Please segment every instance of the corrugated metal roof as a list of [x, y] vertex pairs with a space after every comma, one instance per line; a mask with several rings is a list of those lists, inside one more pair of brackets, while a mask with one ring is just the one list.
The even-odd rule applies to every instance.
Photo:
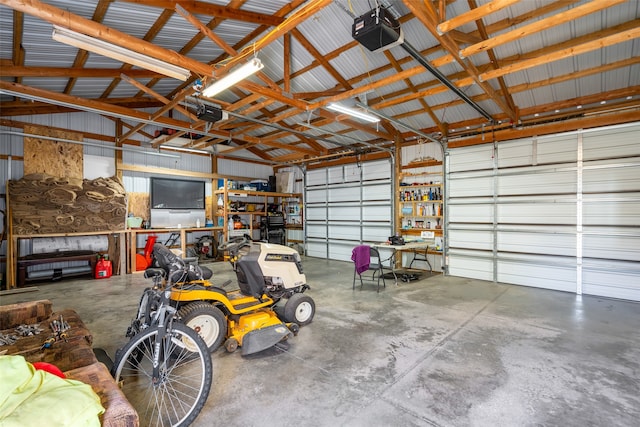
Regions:
[[[318, 7], [295, 26], [305, 40], [290, 31], [291, 50], [285, 53], [283, 32], [273, 39], [269, 35], [286, 19], [291, 19], [314, 2], [304, 2], [293, 12], [279, 13], [292, 4], [283, 0], [246, 0], [241, 7], [242, 13], [227, 13], [228, 1], [204, 1], [191, 13], [236, 51], [246, 52], [258, 45], [257, 57], [266, 65], [262, 72], [272, 81], [266, 82], [256, 76], [249, 78], [260, 95], [247, 104], [243, 101], [254, 92], [237, 88], [220, 93], [214, 99], [244, 115], [262, 120], [283, 117], [277, 124], [286, 126], [322, 117], [322, 126], [333, 133], [348, 130], [347, 135], [366, 141], [377, 140], [376, 132], [363, 132], [343, 121], [325, 122], [334, 115], [323, 109], [328, 96], [337, 96], [345, 102], [356, 96], [381, 112], [427, 132], [437, 132], [442, 121], [452, 129], [487, 124], [487, 120], [426, 70], [406, 79], [397, 79], [398, 71], [392, 62], [397, 62], [402, 71], [420, 66], [401, 46], [392, 47], [387, 53], [370, 51], [352, 38], [351, 29], [355, 17], [369, 11], [372, 2], [335, 0], [324, 7]], [[401, 18], [406, 42], [419, 51], [426, 51], [425, 59], [434, 65], [481, 108], [500, 120], [509, 116], [499, 80], [493, 77], [481, 85], [459, 83], [472, 81], [474, 71], [465, 64], [470, 62], [482, 73], [533, 58], [539, 58], [538, 64], [519, 71], [505, 73], [502, 77], [518, 110], [526, 113], [531, 126], [537, 109], [553, 109], [547, 105], [580, 102], [590, 95], [619, 96], [607, 101], [625, 105], [638, 100], [637, 88], [640, 84], [640, 42], [637, 36], [583, 53], [549, 61], [547, 55], [560, 48], [570, 47], [576, 38], [597, 39], [599, 32], [623, 24], [633, 29], [640, 18], [640, 2], [628, 1], [493, 47], [498, 63], [491, 66], [486, 52], [473, 55], [461, 63], [455, 60], [443, 61], [449, 54], [444, 40], [461, 48], [469, 45], [462, 36], [479, 38], [476, 22], [467, 23], [456, 29], [458, 36], [440, 41], [424, 23], [428, 18], [412, 15], [412, 0], [386, 0], [381, 3], [390, 7], [394, 16]], [[120, 74], [122, 63], [96, 54], [89, 54], [82, 66], [87, 72], [76, 79], [70, 92], [64, 93], [70, 80], [66, 77], [29, 75], [39, 69], [67, 70], [76, 61], [78, 49], [51, 40], [52, 23], [26, 13], [20, 42], [25, 52], [24, 61], [11, 68], [28, 74], [14, 77], [3, 73], [2, 81], [18, 83], [26, 91], [44, 90], [54, 98], [66, 99], [66, 95], [97, 100]], [[220, 45], [199, 33], [198, 29], [174, 11], [150, 42], [175, 52], [183, 51], [185, 57], [206, 64], [216, 61], [219, 69], [231, 58]], [[481, 17], [489, 33], [489, 39], [589, 3], [585, 0], [566, 5], [549, 0], [526, 0]], [[164, 10], [150, 4], [123, 1], [109, 3], [100, 24], [140, 39], [157, 23]], [[232, 120], [231, 134], [261, 139], [281, 135], [280, 142], [298, 146], [301, 158], [311, 148], [297, 135], [240, 118]], [[135, 79], [165, 97], [171, 98], [193, 84], [166, 77], [157, 79], [145, 70], [134, 67]], [[13, 9], [0, 5], [0, 56], [5, 67], [17, 56], [13, 49]], [[92, 19], [99, 1], [51, 0], [47, 5], [86, 19]], [[140, 96], [141, 90], [121, 80], [109, 94], [110, 102]], [[446, 19], [469, 11], [468, 1], [447, 2]], [[253, 143], [253, 147], [265, 150], [266, 158], [286, 156], [297, 151]], [[138, 100], [152, 110], [164, 104], [146, 93]], [[284, 91], [285, 55], [290, 65], [290, 90]], [[205, 7], [207, 3], [223, 7], [215, 18]], [[173, 117], [189, 128], [193, 121], [176, 112]], [[96, 77], [90, 70], [113, 70], [111, 77]], [[318, 145], [341, 150], [341, 145], [319, 140]], [[601, 67], [626, 61], [626, 65], [606, 71]], [[400, 134], [411, 135], [403, 126], [390, 123]], [[243, 150], [235, 154], [258, 158], [253, 153]], [[432, 109], [437, 121], [427, 113], [423, 102]], [[419, 97], [411, 94], [428, 89], [433, 91]], [[228, 123], [208, 125], [228, 130]], [[2, 102], [10, 102], [13, 97], [1, 95]], [[306, 41], [313, 46], [313, 52], [303, 47]], [[598, 107], [594, 104], [584, 106], [584, 111]], [[478, 7], [490, 0], [476, 0]], [[377, 125], [363, 124], [374, 131]], [[545, 8], [554, 8], [544, 14], [539, 13]], [[581, 75], [590, 70], [598, 70], [590, 75]]]

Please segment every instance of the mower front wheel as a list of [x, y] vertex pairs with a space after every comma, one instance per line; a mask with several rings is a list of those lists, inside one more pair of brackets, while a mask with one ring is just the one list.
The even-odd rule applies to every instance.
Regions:
[[228, 339], [227, 339], [225, 343], [225, 348], [227, 352], [232, 353], [236, 351], [239, 345], [238, 340], [232, 337]]
[[313, 319], [315, 312], [315, 304], [312, 298], [306, 295], [299, 293], [295, 293], [289, 298], [285, 304], [283, 313], [284, 321], [287, 323], [295, 323], [300, 326], [308, 325]]
[[215, 351], [222, 343], [226, 336], [227, 330], [227, 320], [221, 310], [208, 302], [199, 301], [190, 303], [182, 308], [178, 311], [178, 316], [181, 322], [193, 329], [202, 337], [210, 352]]

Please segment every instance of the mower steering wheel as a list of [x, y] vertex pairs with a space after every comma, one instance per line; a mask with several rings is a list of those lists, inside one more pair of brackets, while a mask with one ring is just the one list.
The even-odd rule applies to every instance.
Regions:
[[230, 239], [226, 242], [217, 247], [219, 251], [228, 251], [232, 253], [236, 253], [239, 249], [249, 244], [248, 238], [244, 237], [235, 237]]

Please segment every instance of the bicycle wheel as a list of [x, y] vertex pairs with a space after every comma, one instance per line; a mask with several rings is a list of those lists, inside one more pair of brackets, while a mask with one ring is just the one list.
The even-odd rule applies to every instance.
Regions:
[[[141, 425], [158, 426], [187, 426], [195, 420], [207, 399], [212, 381], [212, 369], [211, 358], [207, 346], [195, 331], [183, 324], [173, 323], [171, 330], [166, 333], [163, 339], [158, 338], [162, 328], [156, 327], [148, 328], [132, 338], [119, 353], [113, 369], [113, 376], [120, 385], [126, 397], [139, 414]], [[159, 374], [157, 379], [153, 379], [153, 369], [154, 359], [159, 362]]]

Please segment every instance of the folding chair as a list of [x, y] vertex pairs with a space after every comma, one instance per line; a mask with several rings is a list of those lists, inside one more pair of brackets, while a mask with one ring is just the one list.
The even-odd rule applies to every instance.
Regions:
[[[363, 275], [367, 276], [367, 272], [371, 272], [371, 277], [365, 277], [365, 280], [377, 281], [377, 292], [379, 292], [380, 284], [381, 279], [383, 284], [386, 289], [385, 271], [392, 272], [397, 285], [397, 277], [392, 267], [393, 259], [393, 254], [388, 258], [382, 259], [378, 250], [367, 245], [361, 245], [354, 248], [352, 252], [352, 259], [354, 262], [354, 273], [352, 289], [355, 289], [356, 275], [360, 278], [361, 290], [363, 286]], [[388, 268], [384, 265], [385, 261], [390, 261]]]

